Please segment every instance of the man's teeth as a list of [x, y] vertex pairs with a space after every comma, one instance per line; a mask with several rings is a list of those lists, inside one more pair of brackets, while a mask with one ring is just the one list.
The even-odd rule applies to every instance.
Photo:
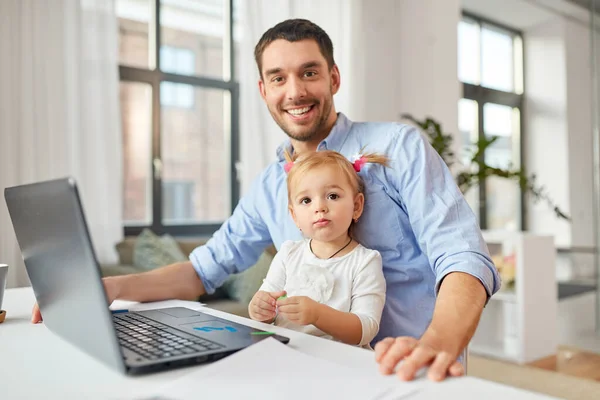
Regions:
[[301, 115], [309, 111], [311, 107], [310, 106], [302, 108], [288, 110], [289, 113], [296, 116]]

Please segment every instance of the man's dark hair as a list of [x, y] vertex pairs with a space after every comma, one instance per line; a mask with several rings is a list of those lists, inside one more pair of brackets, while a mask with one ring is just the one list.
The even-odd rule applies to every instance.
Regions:
[[333, 45], [331, 39], [325, 31], [317, 25], [310, 21], [305, 19], [289, 19], [279, 23], [265, 32], [257, 43], [254, 53], [260, 76], [262, 80], [262, 56], [265, 48], [275, 40], [282, 39], [292, 42], [311, 39], [316, 41], [322, 54], [327, 62], [329, 70], [335, 65], [333, 50]]

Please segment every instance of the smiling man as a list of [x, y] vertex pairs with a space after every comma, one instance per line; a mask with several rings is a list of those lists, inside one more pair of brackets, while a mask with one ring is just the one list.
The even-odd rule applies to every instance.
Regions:
[[319, 47], [326, 44], [311, 40], [300, 40], [293, 42], [284, 39], [268, 40], [267, 32], [255, 49], [255, 57], [261, 77], [259, 81], [260, 92], [274, 120], [287, 135], [295, 142], [293, 147], [296, 152], [315, 149], [320, 142], [327, 137], [337, 119], [332, 96], [339, 90], [340, 76], [338, 68], [334, 63], [333, 54], [323, 55]]
[[[363, 150], [386, 155], [391, 160], [389, 169], [364, 167], [359, 173], [365, 183], [366, 201], [363, 214], [353, 231], [356, 240], [366, 247], [380, 251], [387, 287], [386, 302], [378, 334], [373, 342], [382, 373], [390, 374], [400, 361], [405, 360], [396, 373], [400, 378], [410, 380], [421, 367], [429, 366], [428, 376], [435, 381], [465, 373], [458, 356], [472, 337], [487, 299], [499, 289], [500, 279], [488, 253], [475, 217], [456, 185], [444, 162], [415, 127], [396, 123], [355, 123], [336, 111], [333, 98], [340, 87], [340, 72], [334, 61], [332, 41], [321, 28], [307, 20], [296, 19], [282, 22], [265, 32], [254, 50], [259, 74], [259, 90], [273, 118], [289, 138], [277, 151], [278, 159], [266, 168], [255, 181], [248, 194], [241, 199], [233, 214], [205, 245], [194, 250], [188, 262], [178, 263], [145, 273], [104, 279], [107, 297], [139, 301], [151, 301], [172, 298], [193, 299], [205, 293], [213, 293], [231, 274], [240, 272], [253, 265], [266, 247], [273, 242], [277, 248], [286, 240], [299, 240], [301, 236], [288, 211], [284, 149], [299, 153], [325, 149], [334, 150], [350, 158]], [[40, 321], [39, 310], [34, 307], [33, 322]]]

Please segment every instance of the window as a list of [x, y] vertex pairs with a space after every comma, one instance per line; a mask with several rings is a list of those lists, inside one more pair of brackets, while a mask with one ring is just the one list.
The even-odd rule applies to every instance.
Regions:
[[116, 10], [119, 20], [120, 86], [124, 152], [124, 235], [136, 235], [147, 226], [157, 233], [170, 233], [176, 235], [211, 235], [231, 213], [239, 198], [239, 189], [234, 166], [238, 159], [238, 84], [235, 80], [234, 60], [239, 34], [233, 30], [237, 20], [235, 0], [116, 0]]
[[[522, 161], [522, 124], [521, 113], [523, 98], [523, 59], [522, 36], [520, 32], [472, 15], [464, 14], [458, 28], [458, 74], [463, 86], [463, 98], [458, 103], [459, 127], [463, 144], [461, 158], [464, 164], [468, 163], [478, 139], [493, 136], [499, 137], [495, 143], [486, 150], [485, 160], [488, 165], [506, 168], [519, 168]], [[490, 176], [479, 187], [470, 189], [465, 196], [478, 217], [482, 229], [520, 230], [524, 228], [523, 195], [516, 182]]]
[[[195, 53], [191, 50], [167, 46], [161, 46], [160, 50], [161, 68], [163, 71], [178, 74], [193, 75], [195, 68]], [[161, 106], [167, 106], [191, 109], [194, 105], [194, 91], [192, 86], [184, 84], [180, 84], [172, 82], [161, 82], [160, 93]]]

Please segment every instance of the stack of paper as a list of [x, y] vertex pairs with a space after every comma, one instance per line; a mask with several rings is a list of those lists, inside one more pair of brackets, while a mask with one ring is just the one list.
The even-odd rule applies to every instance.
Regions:
[[216, 398], [221, 399], [299, 400], [314, 399], [399, 399], [418, 390], [418, 386], [400, 381], [394, 376], [385, 377], [359, 369], [347, 367], [301, 353], [273, 339], [266, 339], [224, 359], [197, 370], [151, 393], [140, 396], [137, 400], [179, 400]]

